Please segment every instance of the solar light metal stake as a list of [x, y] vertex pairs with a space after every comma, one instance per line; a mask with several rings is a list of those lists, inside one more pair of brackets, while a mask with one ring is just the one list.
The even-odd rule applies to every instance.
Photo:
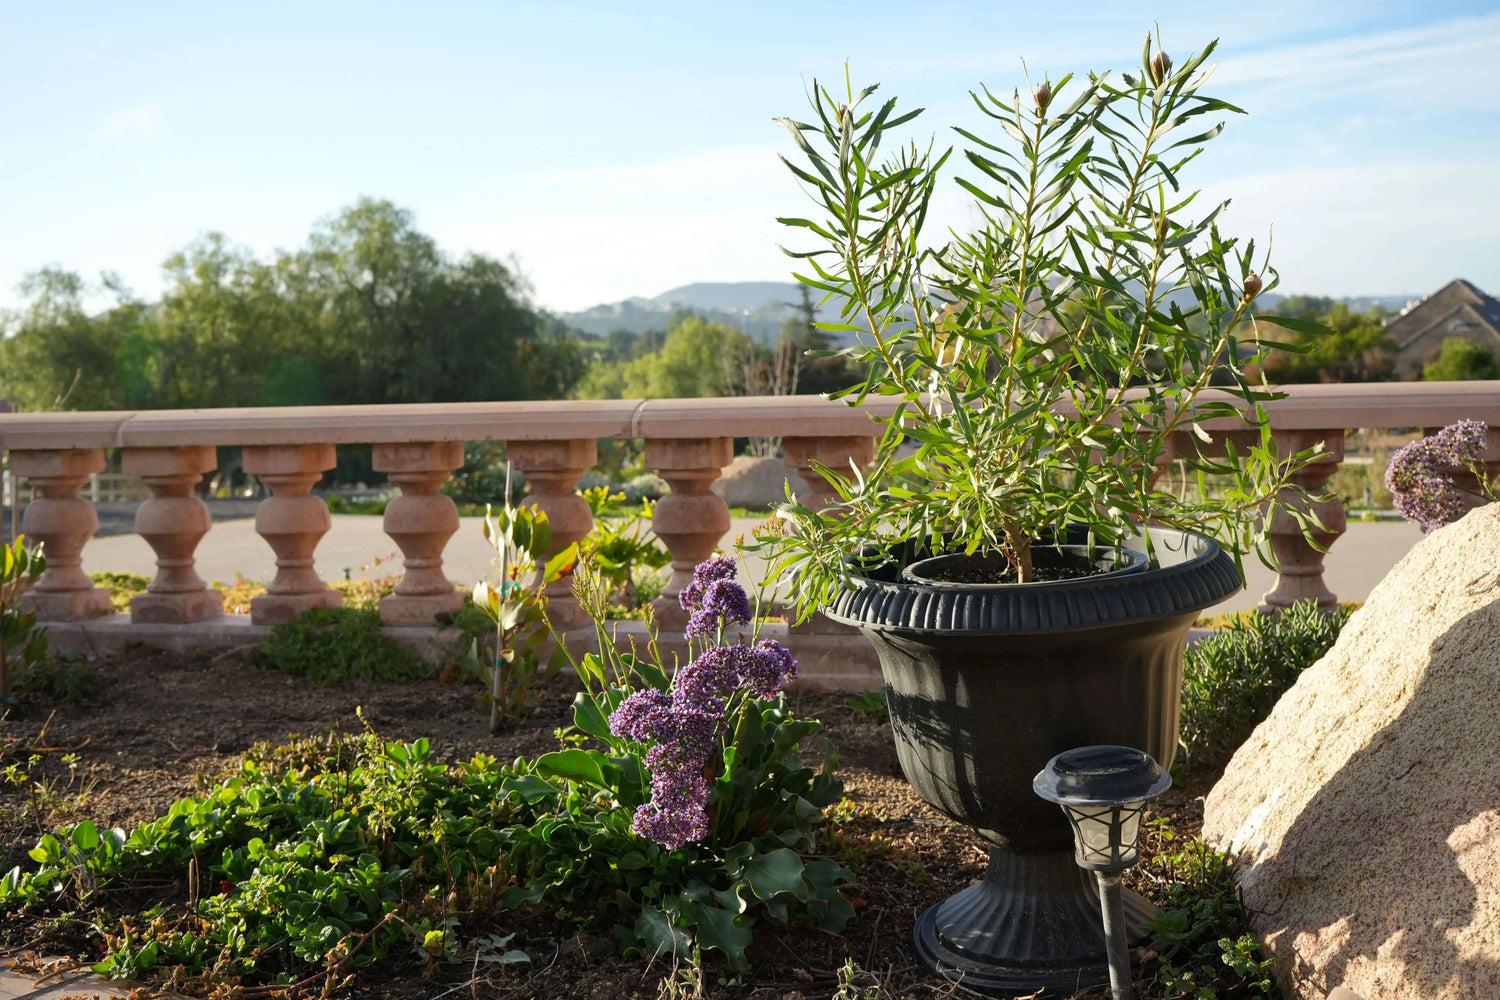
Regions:
[[1033, 781], [1033, 789], [1041, 798], [1061, 805], [1074, 832], [1077, 865], [1095, 873], [1099, 888], [1113, 1000], [1132, 1000], [1131, 977], [1120, 874], [1137, 862], [1140, 825], [1146, 803], [1170, 787], [1171, 779], [1150, 755], [1132, 748], [1106, 745], [1075, 748], [1054, 756]]

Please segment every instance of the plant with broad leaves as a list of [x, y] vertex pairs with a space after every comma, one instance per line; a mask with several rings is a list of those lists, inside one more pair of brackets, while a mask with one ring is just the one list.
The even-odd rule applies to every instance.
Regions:
[[[1183, 172], [1223, 124], [1194, 129], [1204, 116], [1241, 110], [1200, 92], [1211, 71], [1211, 45], [1175, 67], [1148, 36], [1138, 72], [1044, 81], [1029, 92], [972, 94], [994, 133], [958, 129], [969, 174], [956, 178], [981, 222], [975, 231], [927, 242], [929, 205], [952, 152], [908, 142], [886, 155], [898, 130], [921, 112], [899, 112], [895, 99], [867, 106], [875, 87], [839, 95], [814, 81], [811, 122], [783, 119], [800, 156], [785, 161], [823, 215], [778, 220], [821, 245], [786, 251], [804, 266], [797, 278], [839, 309], [841, 321], [819, 326], [856, 339], [840, 353], [869, 377], [834, 398], [893, 403], [871, 470], [818, 468], [836, 487], [839, 499], [823, 512], [792, 501], [782, 508], [791, 528], [769, 544], [804, 616], [831, 599], [854, 568], [884, 562], [891, 538], [909, 539], [938, 551], [998, 551], [1022, 583], [1034, 577], [1031, 549], [1079, 525], [1093, 544], [1123, 546], [1146, 522], [1215, 534], [1239, 554], [1262, 544], [1276, 509], [1309, 526], [1307, 495], [1289, 477], [1315, 457], [1315, 449], [1279, 457], [1262, 404], [1279, 394], [1247, 380], [1245, 369], [1279, 345], [1261, 337], [1257, 323], [1320, 331], [1306, 320], [1252, 315], [1250, 303], [1278, 283], [1263, 254], [1218, 229], [1227, 201], [1198, 215]], [[1157, 472], [1174, 456], [1199, 473], [1200, 492], [1182, 497], [1155, 486]], [[1258, 431], [1249, 447], [1209, 427]]]
[[473, 639], [465, 659], [470, 670], [487, 677], [490, 687], [490, 726], [492, 733], [526, 716], [535, 703], [530, 689], [539, 673], [554, 674], [564, 662], [560, 644], [544, 666], [540, 653], [545, 640], [546, 585], [556, 580], [577, 558], [577, 544], [571, 544], [549, 556], [553, 536], [546, 512], [535, 506], [516, 507], [510, 503], [510, 467], [507, 463], [505, 502], [497, 512], [487, 505], [482, 532], [496, 552], [497, 582], [481, 581], [472, 588], [472, 603], [495, 624], [495, 650], [487, 671], [480, 658], [480, 641]]
[[45, 559], [40, 548], [28, 548], [24, 536], [19, 536], [12, 545], [0, 544], [0, 699], [9, 698], [23, 671], [41, 661], [47, 652], [49, 641], [45, 628], [36, 626], [36, 611], [22, 611], [21, 598], [45, 569]]
[[831, 747], [816, 771], [801, 760], [820, 724], [792, 716], [780, 693], [797, 668], [785, 648], [742, 631], [755, 621], [747, 594], [733, 581], [733, 560], [712, 560], [700, 566], [680, 599], [693, 616], [688, 629], [690, 663], [671, 676], [654, 635], [646, 650], [620, 651], [603, 628], [608, 591], [585, 554], [575, 574], [575, 592], [595, 621], [600, 652], [574, 663], [584, 687], [574, 702], [574, 724], [590, 743], [545, 755], [534, 763], [537, 775], [567, 782], [570, 814], [512, 834], [506, 846], [521, 883], [514, 900], [563, 905], [612, 899], [634, 919], [618, 926], [626, 948], [688, 960], [695, 949], [718, 950], [734, 970], [744, 969], [755, 922], [802, 922], [837, 931], [854, 912], [837, 887], [851, 876], [836, 861], [814, 855], [816, 826], [824, 807], [838, 800], [843, 786], [834, 776]]
[[660, 570], [670, 562], [671, 556], [650, 528], [653, 505], [646, 500], [639, 513], [622, 509], [627, 496], [604, 485], [580, 491], [593, 516], [593, 526], [581, 546], [590, 550], [596, 571], [610, 587], [610, 617], [632, 612], [642, 603], [642, 583], [652, 592], [659, 592], [660, 581], [648, 575]]

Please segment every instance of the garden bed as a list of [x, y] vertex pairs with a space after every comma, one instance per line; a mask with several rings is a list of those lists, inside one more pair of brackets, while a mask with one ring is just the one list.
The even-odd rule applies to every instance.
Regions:
[[[490, 737], [477, 685], [348, 683], [322, 688], [258, 665], [254, 649], [228, 654], [182, 654], [137, 648], [99, 663], [92, 674], [73, 678], [84, 698], [71, 702], [57, 695], [25, 694], [3, 722], [4, 755], [0, 767], [17, 766], [0, 792], [0, 836], [6, 869], [21, 863], [41, 833], [87, 818], [101, 828], [133, 825], [162, 815], [177, 798], [201, 793], [234, 771], [247, 749], [338, 729], [358, 733], [365, 722], [387, 740], [430, 738], [436, 759], [458, 761], [481, 751], [505, 761], [558, 749], [557, 728], [569, 725], [576, 680], [566, 674], [545, 683], [533, 716], [505, 736]], [[855, 875], [845, 893], [857, 913], [841, 934], [800, 927], [757, 926], [749, 975], [719, 985], [723, 964], [704, 958], [704, 985], [709, 995], [766, 998], [947, 996], [954, 990], [920, 965], [909, 943], [913, 924], [922, 910], [982, 875], [987, 852], [980, 838], [925, 805], [900, 775], [888, 729], [841, 695], [793, 690], [786, 697], [798, 714], [820, 718], [838, 753], [845, 800], [827, 811], [820, 847]], [[655, 997], [671, 969], [622, 957], [608, 923], [506, 910], [503, 931], [516, 933], [506, 946], [526, 952], [530, 962], [492, 965], [424, 960], [415, 948], [359, 970], [343, 995], [380, 997], [495, 996]], [[1198, 829], [1208, 774], [1198, 774], [1157, 801], [1157, 811], [1169, 816], [1180, 842]], [[37, 941], [36, 921], [11, 916], [4, 927], [7, 944]], [[1136, 879], [1139, 888], [1161, 901], [1166, 885], [1160, 869], [1144, 867]], [[42, 942], [87, 954], [88, 936], [74, 931]], [[1141, 987], [1145, 996], [1163, 995], [1148, 963]], [[1078, 996], [1106, 996], [1100, 988]]]

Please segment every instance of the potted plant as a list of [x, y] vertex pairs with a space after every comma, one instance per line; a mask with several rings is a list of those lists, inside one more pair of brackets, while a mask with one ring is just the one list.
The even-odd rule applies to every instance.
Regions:
[[[965, 141], [957, 184], [972, 197], [978, 229], [931, 239], [924, 225], [939, 178], [954, 152], [891, 141], [919, 112], [869, 102], [874, 87], [839, 97], [814, 81], [811, 122], [784, 120], [800, 156], [785, 160], [823, 215], [779, 220], [817, 243], [786, 251], [802, 263], [798, 276], [840, 311], [841, 319], [822, 328], [855, 338], [841, 353], [868, 377], [836, 398], [893, 402], [870, 469], [824, 469], [840, 499], [823, 511], [790, 500], [771, 546], [777, 572], [805, 617], [815, 609], [862, 630], [879, 652], [900, 760], [909, 779], [935, 808], [977, 828], [993, 847], [987, 879], [930, 909], [916, 925], [916, 946], [928, 964], [971, 987], [998, 994], [1068, 989], [1108, 979], [1094, 884], [1072, 863], [1070, 834], [1058, 809], [1032, 796], [1031, 779], [1053, 754], [1086, 743], [1140, 747], [1169, 767], [1175, 752], [1183, 644], [1196, 613], [1242, 587], [1238, 561], [1279, 508], [1306, 522], [1306, 497], [1288, 482], [1315, 452], [1278, 457], [1261, 402], [1277, 395], [1245, 375], [1274, 345], [1257, 335], [1250, 304], [1277, 279], [1254, 246], [1223, 235], [1216, 224], [1228, 203], [1202, 209], [1182, 181], [1186, 167], [1223, 126], [1206, 117], [1240, 109], [1201, 93], [1213, 45], [1175, 65], [1149, 36], [1136, 73], [1042, 80], [1024, 92], [972, 94], [992, 130], [955, 129]], [[1199, 491], [1176, 493], [1157, 484], [1171, 460], [1198, 474]], [[1128, 908], [1138, 931], [1151, 915], [1139, 897]], [[1229, 419], [1239, 432], [1213, 435], [1203, 424]]]

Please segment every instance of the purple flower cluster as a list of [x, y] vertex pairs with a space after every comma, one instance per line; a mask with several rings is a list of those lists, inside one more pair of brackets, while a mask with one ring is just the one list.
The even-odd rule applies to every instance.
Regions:
[[751, 610], [748, 596], [742, 587], [733, 581], [736, 571], [734, 560], [727, 556], [706, 561], [695, 568], [693, 581], [682, 589], [679, 595], [679, 603], [684, 610], [692, 612], [683, 634], [689, 638], [702, 638], [715, 636], [722, 627], [732, 623], [744, 624], [750, 622]]
[[1444, 428], [1438, 433], [1407, 445], [1395, 452], [1384, 480], [1399, 513], [1430, 531], [1456, 520], [1469, 509], [1449, 474], [1452, 469], [1477, 461], [1483, 456], [1487, 443], [1487, 428], [1481, 421], [1465, 420]]
[[[673, 849], [707, 836], [710, 824], [706, 806], [709, 789], [705, 771], [724, 728], [729, 697], [743, 688], [762, 698], [774, 697], [796, 678], [799, 665], [786, 648], [773, 640], [762, 640], [753, 646], [741, 643], [707, 649], [675, 675], [670, 693], [651, 689], [631, 693], [608, 719], [612, 734], [650, 745], [644, 760], [652, 775], [652, 799], [637, 809], [633, 822], [633, 831]], [[733, 560], [725, 558], [703, 563], [695, 570], [696, 612], [710, 612], [731, 621], [749, 621], [749, 609], [742, 589], [730, 581], [735, 571]], [[740, 612], [739, 601], [744, 600], [743, 617], [731, 617]]]

